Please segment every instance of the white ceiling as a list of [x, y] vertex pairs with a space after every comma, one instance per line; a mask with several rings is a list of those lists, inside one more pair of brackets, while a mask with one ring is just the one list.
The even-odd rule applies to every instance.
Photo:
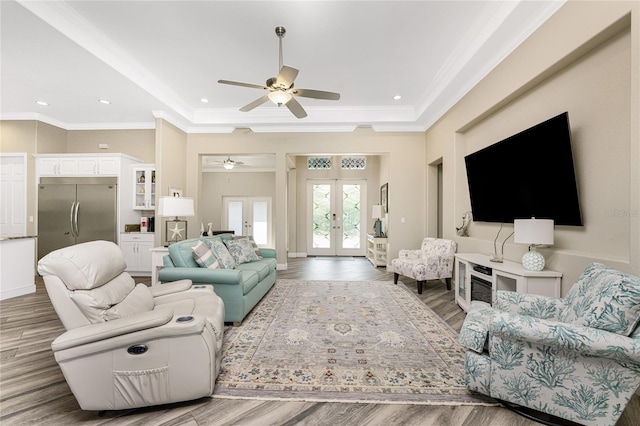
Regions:
[[[229, 132], [239, 127], [260, 131], [348, 131], [360, 126], [370, 126], [379, 131], [424, 131], [561, 6], [564, 0], [532, 1], [97, 1], [4, 1], [0, 1], [0, 119], [38, 119], [69, 130], [79, 129], [154, 128], [154, 117], [163, 117], [186, 132]], [[283, 40], [284, 63], [300, 70], [295, 87], [340, 92], [339, 102], [298, 97], [309, 116], [298, 120], [288, 110], [268, 102], [248, 113], [237, 110], [265, 93], [261, 90], [217, 84], [218, 78], [262, 85], [278, 73], [278, 40], [273, 29], [281, 24], [287, 32]], [[98, 99], [109, 99], [110, 105], [100, 104]], [[50, 106], [36, 105], [37, 100], [46, 101]], [[398, 93], [402, 100], [392, 99]]]

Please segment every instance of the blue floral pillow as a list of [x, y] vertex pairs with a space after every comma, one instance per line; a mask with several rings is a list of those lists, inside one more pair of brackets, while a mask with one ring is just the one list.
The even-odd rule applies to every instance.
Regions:
[[259, 260], [261, 259], [256, 255], [253, 246], [251, 242], [248, 238], [241, 238], [237, 239], [225, 240], [224, 243], [233, 257], [237, 265], [238, 264], [247, 263]]
[[565, 306], [560, 315], [560, 321], [600, 329], [627, 336], [634, 330], [640, 319], [640, 278], [623, 273], [599, 263], [593, 263], [587, 266], [565, 298]]
[[208, 243], [210, 246], [212, 251], [223, 269], [232, 269], [235, 267], [236, 263], [233, 257], [229, 252], [227, 248], [224, 243], [219, 240], [209, 240]]

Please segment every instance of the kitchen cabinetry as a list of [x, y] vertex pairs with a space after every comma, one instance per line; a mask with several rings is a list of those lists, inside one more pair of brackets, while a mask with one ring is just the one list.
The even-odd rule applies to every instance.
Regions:
[[73, 154], [69, 155], [65, 154], [63, 155], [38, 155], [37, 160], [38, 176], [58, 176], [62, 177], [67, 176], [118, 176], [121, 169], [121, 156], [104, 156]]
[[366, 256], [369, 261], [375, 266], [387, 266], [387, 238], [381, 237], [376, 237], [371, 234], [367, 234], [367, 252]]
[[152, 266], [152, 258], [151, 249], [154, 248], [154, 233], [123, 233], [120, 237], [120, 246], [124, 256], [127, 267], [126, 271], [135, 276], [151, 276]]
[[146, 165], [144, 166], [135, 166], [133, 170], [135, 186], [133, 205], [135, 210], [155, 210], [155, 166], [151, 165]]
[[508, 261], [501, 263], [490, 262], [487, 255], [471, 253], [458, 253], [455, 258], [454, 277], [455, 299], [459, 306], [467, 312], [472, 300], [482, 300], [491, 303], [495, 300], [496, 290], [503, 290], [554, 297], [560, 297], [562, 273], [550, 270], [536, 271], [525, 270], [521, 264]]

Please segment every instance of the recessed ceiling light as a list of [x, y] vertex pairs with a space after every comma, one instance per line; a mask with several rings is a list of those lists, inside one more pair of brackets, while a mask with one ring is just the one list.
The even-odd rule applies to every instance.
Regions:
[[42, 101], [36, 101], [34, 102], [38, 104], [39, 105], [44, 106], [48, 106], [50, 105], [46, 102]]
[[201, 102], [203, 103], [207, 103], [210, 101], [206, 98], [201, 98]]
[[400, 95], [396, 95], [392, 98], [395, 100], [399, 100], [402, 99], [402, 96]]
[[112, 103], [111, 102], [107, 100], [103, 99], [99, 99], [98, 103], [99, 101], [100, 103], [108, 105]]

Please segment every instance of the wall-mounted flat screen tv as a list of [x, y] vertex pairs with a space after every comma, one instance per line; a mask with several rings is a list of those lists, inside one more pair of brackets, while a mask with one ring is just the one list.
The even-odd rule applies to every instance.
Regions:
[[559, 115], [465, 157], [472, 212], [474, 221], [485, 222], [511, 223], [516, 219], [526, 218], [553, 219], [556, 225], [582, 226], [582, 221], [572, 151], [568, 112]]

